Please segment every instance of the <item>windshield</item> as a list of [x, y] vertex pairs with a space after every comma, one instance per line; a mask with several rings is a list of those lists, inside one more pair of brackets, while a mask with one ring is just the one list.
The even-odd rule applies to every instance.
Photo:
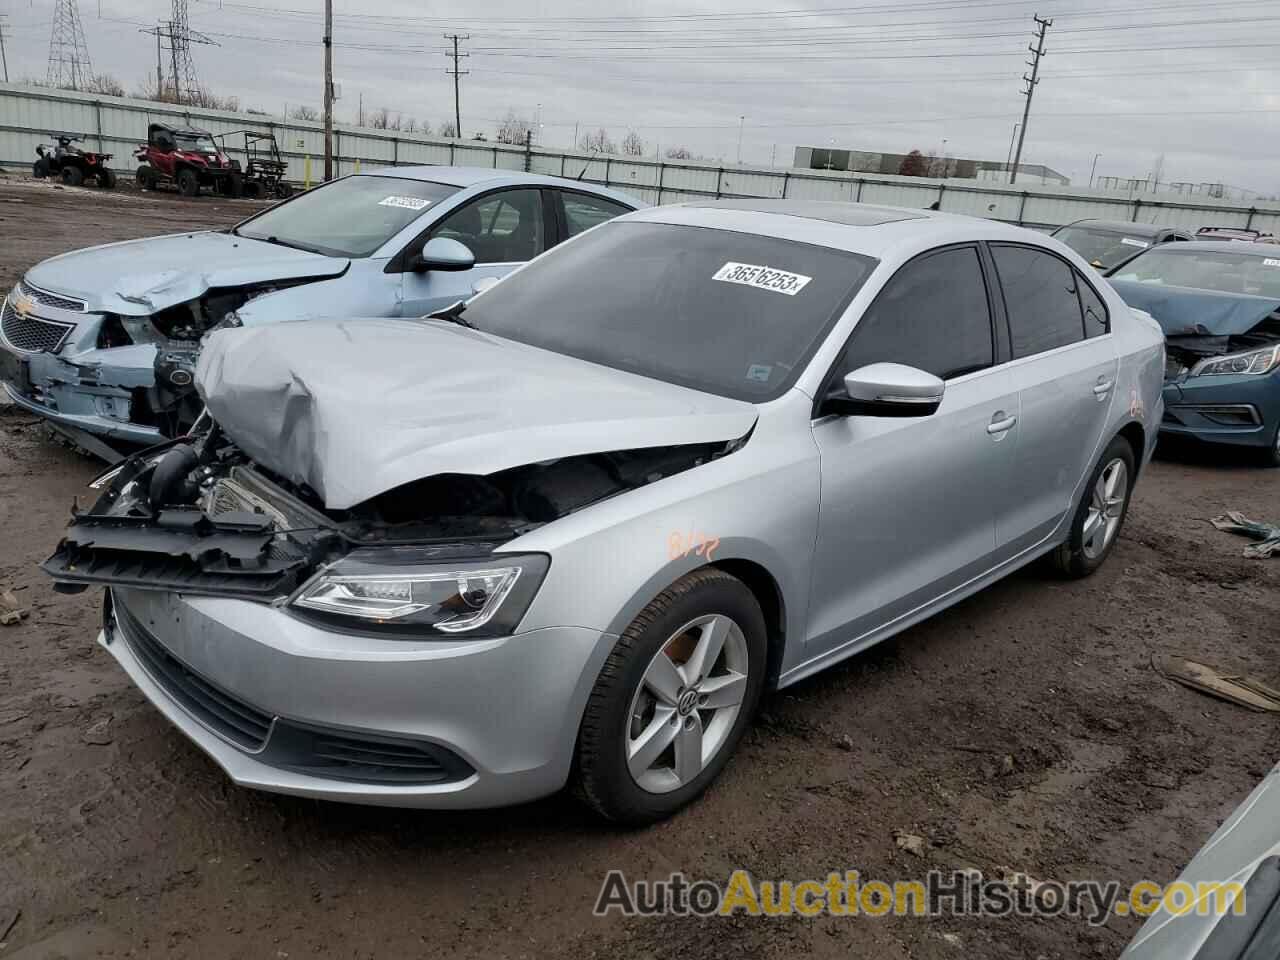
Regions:
[[197, 135], [177, 133], [175, 139], [177, 149], [182, 151], [197, 152], [206, 152], [213, 153], [217, 152], [217, 146], [210, 135]]
[[776, 398], [790, 387], [877, 261], [834, 249], [763, 236], [699, 227], [636, 222], [601, 225], [584, 238], [551, 251], [468, 304], [465, 318], [483, 331], [578, 358], [732, 398], [760, 402]]
[[1224, 250], [1201, 251], [1162, 247], [1145, 254], [1125, 265], [1112, 279], [1193, 288], [1228, 293], [1280, 298], [1280, 256], [1272, 258]]
[[1066, 227], [1055, 233], [1054, 237], [1068, 246], [1096, 268], [1103, 270], [1112, 268], [1152, 245], [1151, 239], [1138, 236], [1127, 235], [1121, 232], [1093, 227], [1073, 226]]
[[265, 212], [236, 228], [235, 235], [266, 240], [335, 256], [366, 257], [441, 200], [457, 192], [458, 187], [404, 178], [356, 175], [331, 182]]

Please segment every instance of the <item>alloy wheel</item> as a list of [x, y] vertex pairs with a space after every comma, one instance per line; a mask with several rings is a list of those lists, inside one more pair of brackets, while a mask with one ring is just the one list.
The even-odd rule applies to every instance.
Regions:
[[709, 614], [691, 621], [672, 634], [652, 658], [633, 697], [629, 715], [629, 728], [625, 746], [627, 767], [638, 786], [651, 793], [667, 793], [690, 783], [711, 763], [725, 743], [741, 709], [748, 687], [749, 657], [746, 639], [737, 622], [722, 614]]
[[1113, 540], [1123, 518], [1129, 490], [1128, 469], [1123, 459], [1116, 458], [1108, 463], [1096, 481], [1083, 527], [1082, 543], [1084, 555], [1091, 560], [1095, 560], [1104, 554]]

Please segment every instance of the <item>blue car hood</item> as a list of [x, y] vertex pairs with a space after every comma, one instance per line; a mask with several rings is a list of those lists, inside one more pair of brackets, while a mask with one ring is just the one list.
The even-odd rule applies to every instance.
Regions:
[[277, 280], [318, 279], [341, 275], [351, 261], [219, 232], [198, 232], [143, 239], [88, 248], [47, 259], [27, 272], [26, 279], [37, 288], [82, 299], [91, 311], [103, 311], [129, 316], [143, 316], [198, 297], [213, 288], [231, 288]]
[[1271, 298], [1149, 283], [1139, 281], [1113, 279], [1109, 282], [1127, 304], [1150, 313], [1159, 323], [1167, 336], [1235, 336], [1246, 333], [1280, 308], [1280, 301]]

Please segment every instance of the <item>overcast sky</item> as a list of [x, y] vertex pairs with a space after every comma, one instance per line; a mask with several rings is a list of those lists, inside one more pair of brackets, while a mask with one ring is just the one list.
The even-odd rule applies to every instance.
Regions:
[[[1214, 181], [1274, 194], [1280, 186], [1280, 0], [1083, 0], [1035, 3], [1024, 0], [892, 0], [722, 0], [718, 2], [547, 0], [437, 0], [428, 4], [397, 0], [335, 0], [335, 76], [343, 83], [338, 119], [353, 122], [361, 93], [366, 111], [384, 107], [438, 125], [454, 110], [444, 33], [466, 33], [462, 104], [463, 133], [492, 132], [509, 109], [542, 122], [542, 144], [567, 148], [576, 130], [605, 126], [616, 141], [635, 128], [652, 151], [679, 145], [733, 162], [742, 123], [742, 161], [789, 165], [796, 144], [903, 153], [913, 148], [978, 159], [1004, 160], [1022, 108], [1021, 80], [1037, 14], [1052, 18], [1023, 161], [1046, 164], [1085, 185], [1096, 153], [1098, 176], [1146, 177], [1163, 157], [1162, 181]], [[320, 107], [323, 7], [313, 0], [190, 0], [190, 24], [220, 45], [194, 47], [200, 81], [211, 90], [274, 114], [300, 102]], [[166, 0], [78, 0], [94, 67], [133, 89], [154, 66], [154, 39], [137, 28], [170, 17]], [[44, 76], [53, 0], [0, 0], [7, 17], [11, 77]]]

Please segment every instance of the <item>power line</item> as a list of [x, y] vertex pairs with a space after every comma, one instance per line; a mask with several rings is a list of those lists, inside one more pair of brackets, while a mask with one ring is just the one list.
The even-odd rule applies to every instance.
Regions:
[[1039, 81], [1038, 75], [1040, 63], [1045, 53], [1044, 45], [1047, 29], [1054, 24], [1052, 19], [1043, 19], [1037, 15], [1033, 18], [1037, 25], [1038, 40], [1035, 46], [1029, 48], [1033, 54], [1033, 58], [1029, 63], [1031, 70], [1030, 76], [1024, 75], [1026, 86], [1024, 93], [1025, 102], [1022, 120], [1009, 181], [1010, 186], [1015, 182], [1027, 129], [1030, 110], [1034, 91]]
[[445, 34], [445, 40], [452, 40], [452, 53], [446, 51], [445, 55], [453, 59], [453, 70], [446, 69], [446, 74], [451, 74], [454, 80], [455, 100], [455, 137], [462, 139], [462, 131], [460, 119], [460, 76], [470, 72], [460, 70], [459, 63], [461, 58], [469, 57], [470, 53], [459, 53], [459, 41], [470, 40], [470, 35], [455, 34]]

